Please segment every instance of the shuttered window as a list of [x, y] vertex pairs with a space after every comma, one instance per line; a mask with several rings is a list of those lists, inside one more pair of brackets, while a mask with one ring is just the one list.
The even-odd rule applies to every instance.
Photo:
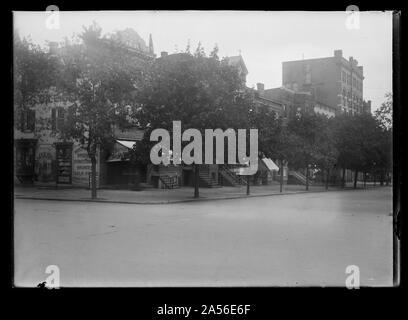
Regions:
[[33, 132], [35, 129], [35, 110], [27, 109], [20, 112], [20, 127], [21, 131], [26, 132]]
[[58, 131], [62, 129], [64, 125], [66, 113], [66, 110], [62, 107], [56, 107], [51, 110], [51, 116], [52, 130], [54, 131]]

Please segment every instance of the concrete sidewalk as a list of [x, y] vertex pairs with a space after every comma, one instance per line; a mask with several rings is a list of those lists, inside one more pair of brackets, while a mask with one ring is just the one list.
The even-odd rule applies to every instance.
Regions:
[[[308, 192], [303, 185], [284, 185], [283, 193], [280, 193], [280, 189], [278, 184], [262, 186], [250, 186], [250, 196], [246, 195], [246, 187], [231, 187], [209, 188], [200, 188], [200, 196], [197, 200], [193, 196], [195, 190], [191, 187], [184, 187], [176, 189], [159, 189], [149, 188], [141, 191], [121, 190], [99, 189], [97, 195], [99, 199], [91, 199], [91, 193], [90, 189], [72, 188], [38, 187], [16, 187], [14, 191], [15, 198], [20, 199], [28, 199], [49, 200], [99, 202], [141, 204], [162, 204], [209, 200], [230, 199], [250, 197], [254, 197], [312, 192], [326, 192], [324, 186], [310, 186]], [[343, 189], [336, 187], [330, 187], [328, 191], [338, 191]], [[345, 190], [351, 190], [349, 185]], [[361, 187], [356, 190], [363, 190]]]

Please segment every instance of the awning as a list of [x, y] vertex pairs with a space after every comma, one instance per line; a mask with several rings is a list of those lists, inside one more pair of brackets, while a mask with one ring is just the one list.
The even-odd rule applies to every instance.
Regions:
[[270, 171], [277, 170], [278, 172], [279, 168], [270, 158], [263, 158], [262, 160], [263, 162]]
[[127, 140], [116, 140], [118, 143], [128, 148], [129, 149], [133, 149], [133, 147], [136, 142], [137, 141]]
[[108, 162], [129, 161], [129, 150], [133, 149], [134, 144], [135, 145], [136, 141], [130, 140], [119, 140], [117, 139], [110, 156], [107, 161]]

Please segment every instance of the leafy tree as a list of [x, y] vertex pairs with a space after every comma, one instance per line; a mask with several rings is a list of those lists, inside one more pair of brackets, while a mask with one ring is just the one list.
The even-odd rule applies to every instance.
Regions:
[[335, 140], [334, 131], [334, 118], [327, 118], [322, 116], [320, 120], [320, 124], [317, 131], [316, 144], [317, 148], [316, 149], [315, 159], [316, 165], [320, 168], [322, 173], [326, 172], [325, 173], [325, 183], [326, 191], [328, 188], [331, 168], [336, 164], [338, 156], [338, 151], [336, 148], [334, 138]]
[[377, 164], [377, 168], [376, 172], [380, 174], [380, 183], [383, 184], [385, 178], [388, 186], [389, 180], [388, 176], [392, 171], [392, 142], [393, 130], [392, 125], [393, 109], [393, 105], [392, 94], [388, 93], [385, 97], [386, 97], [386, 101], [382, 103], [381, 107], [375, 111], [374, 116], [378, 122], [379, 130], [377, 130], [378, 134], [376, 142], [378, 143]]
[[15, 124], [17, 128], [21, 128], [21, 117], [30, 110], [34, 110], [36, 104], [49, 101], [51, 94], [49, 88], [56, 85], [58, 77], [58, 60], [40, 47], [27, 38], [21, 39], [16, 32], [14, 35], [14, 44], [13, 48], [14, 58], [13, 72], [14, 78], [14, 114]]
[[379, 122], [370, 114], [358, 114], [356, 115], [340, 115], [335, 118], [336, 130], [336, 146], [339, 152], [338, 159], [339, 166], [343, 168], [343, 188], [345, 184], [344, 173], [346, 169], [354, 170], [354, 189], [357, 185], [358, 172], [363, 172], [365, 177], [367, 171], [375, 174], [379, 169], [380, 173], [386, 162], [386, 154], [390, 153], [387, 147], [384, 154], [384, 145], [381, 126]]
[[[200, 43], [194, 54], [190, 54], [188, 49], [185, 53], [174, 54], [157, 59], [148, 72], [148, 78], [140, 92], [139, 98], [141, 108], [134, 115], [145, 132], [145, 137], [149, 137], [151, 131], [157, 128], [167, 129], [171, 134], [173, 121], [181, 121], [183, 130], [190, 128], [198, 129], [203, 135], [206, 128], [249, 128], [248, 115], [253, 105], [253, 98], [250, 92], [244, 89], [237, 71], [223, 60], [219, 60], [217, 53], [218, 49], [214, 49], [210, 57], [206, 57], [204, 50]], [[195, 197], [199, 197], [199, 166], [195, 164]], [[149, 142], [146, 138], [140, 148], [145, 149]]]
[[288, 130], [285, 119], [281, 118], [273, 111], [261, 108], [251, 114], [251, 121], [258, 130], [258, 147], [261, 154], [266, 157], [276, 160], [280, 167], [280, 192], [283, 192], [283, 177], [284, 167], [287, 163], [289, 159], [293, 159], [292, 155], [297, 144], [298, 137]]
[[310, 167], [316, 164], [321, 156], [319, 152], [319, 143], [321, 131], [320, 128], [324, 122], [325, 116], [307, 112], [303, 112], [288, 121], [288, 129], [292, 136], [291, 149], [289, 163], [295, 168], [306, 168], [306, 190], [309, 190]]
[[360, 131], [360, 125], [358, 121], [356, 121], [356, 117], [350, 114], [341, 114], [336, 116], [334, 121], [335, 127], [334, 126], [335, 134], [335, 145], [338, 151], [337, 166], [342, 168], [342, 180], [341, 184], [344, 189], [345, 186], [345, 175], [346, 169], [356, 169], [356, 167], [362, 165], [361, 140]]
[[388, 93], [385, 95], [386, 101], [374, 112], [374, 116], [379, 123], [382, 128], [386, 130], [391, 130], [392, 128], [393, 102], [392, 97], [392, 93]]
[[113, 141], [113, 129], [115, 125], [127, 123], [124, 110], [128, 105], [136, 109], [135, 96], [137, 92], [137, 87], [140, 82], [142, 70], [133, 62], [131, 53], [127, 51], [126, 47], [113, 39], [101, 36], [101, 29], [95, 24], [85, 29], [81, 36], [82, 42], [78, 45], [67, 45], [64, 49], [65, 66], [62, 71], [64, 78], [70, 80], [60, 85], [75, 102], [70, 108], [65, 127], [62, 131], [63, 138], [75, 138], [87, 152], [91, 160], [91, 190], [92, 198], [97, 198], [96, 183], [96, 164], [97, 150]]

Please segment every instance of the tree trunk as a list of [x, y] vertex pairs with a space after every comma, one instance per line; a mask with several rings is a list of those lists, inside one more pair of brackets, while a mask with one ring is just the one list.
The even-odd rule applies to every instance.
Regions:
[[194, 198], [199, 198], [199, 166], [198, 164], [194, 164], [195, 173], [194, 184]]
[[96, 199], [97, 197], [96, 178], [96, 156], [97, 155], [93, 154], [90, 156], [91, 162], [91, 197], [92, 199]]
[[365, 171], [363, 174], [363, 178], [364, 188], [366, 188], [366, 177], [367, 173]]
[[384, 174], [385, 173], [381, 172], [380, 177], [380, 186], [383, 186], [384, 184]]
[[330, 170], [328, 167], [326, 170], [326, 178], [325, 185], [325, 189], [328, 190], [329, 186]]
[[309, 166], [307, 166], [306, 171], [306, 189], [308, 192], [309, 188]]
[[376, 174], [373, 174], [373, 178], [374, 186], [376, 186]]
[[245, 176], [247, 177], [247, 183], [246, 194], [249, 195], [250, 195], [250, 175]]
[[283, 161], [281, 161], [280, 172], [281, 170], [280, 175], [280, 193], [284, 192], [283, 191], [284, 175], [284, 168]]
[[357, 188], [357, 184], [358, 174], [358, 170], [355, 170], [354, 175], [354, 186], [353, 186], [355, 190]]
[[344, 168], [342, 168], [342, 179], [341, 186], [344, 190], [346, 182], [345, 181], [345, 177], [346, 169]]

